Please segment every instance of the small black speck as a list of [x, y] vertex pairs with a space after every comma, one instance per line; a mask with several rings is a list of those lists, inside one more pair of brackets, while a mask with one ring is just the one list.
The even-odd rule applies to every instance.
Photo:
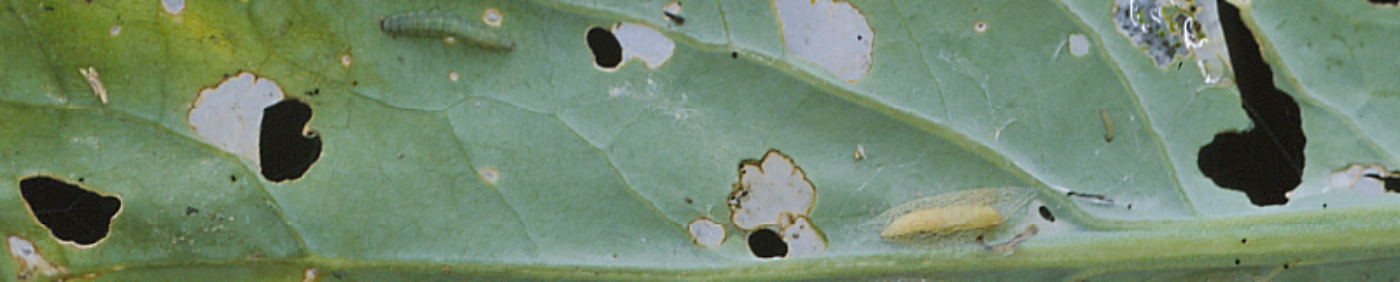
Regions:
[[693, 202], [694, 201], [690, 198], [687, 197], [685, 198], [684, 199], [687, 204], [692, 204]]
[[85, 182], [85, 178], [81, 178], [81, 177], [76, 180], [79, 182]]
[[856, 37], [858, 41], [859, 41], [863, 40], [863, 36], [861, 35], [857, 35], [857, 37]]
[[356, 86], [358, 85], [358, 81], [356, 80], [352, 80], [351, 84], [353, 85], [351, 86]]
[[1241, 260], [1239, 259], [1235, 259], [1234, 263], [1235, 265], [1239, 265], [1241, 264]]
[[42, 6], [42, 8], [46, 11], [53, 11], [55, 8], [51, 6]]
[[1323, 205], [1322, 203], [1322, 208], [1325, 209], [1329, 206], [1325, 203]]
[[1242, 238], [1241, 241], [1242, 244], [1247, 243], [1247, 238]]
[[185, 215], [190, 215], [201, 212], [199, 210], [199, 209], [192, 207], [187, 207], [185, 211]]
[[1285, 269], [1285, 270], [1290, 268], [1290, 264], [1285, 263], [1284, 265], [1283, 263], [1283, 269]]
[[238, 179], [237, 179], [236, 175], [229, 175], [230, 182], [237, 182]]
[[738, 55], [737, 52], [732, 52], [731, 54], [731, 58], [737, 59]]

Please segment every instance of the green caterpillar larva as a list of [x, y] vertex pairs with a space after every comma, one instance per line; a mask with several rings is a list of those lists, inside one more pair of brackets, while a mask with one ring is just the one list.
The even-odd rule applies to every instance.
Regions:
[[514, 42], [507, 36], [494, 32], [477, 18], [454, 13], [435, 10], [425, 10], [400, 13], [391, 16], [381, 21], [381, 30], [391, 36], [427, 37], [436, 38], [445, 38], [449, 37], [462, 40], [469, 44], [490, 49], [502, 49], [509, 50], [513, 48]]

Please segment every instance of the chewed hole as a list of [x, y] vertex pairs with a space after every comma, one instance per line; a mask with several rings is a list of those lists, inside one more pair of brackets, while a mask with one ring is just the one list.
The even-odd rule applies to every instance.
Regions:
[[318, 133], [309, 129], [307, 125], [312, 116], [312, 109], [306, 104], [294, 99], [287, 99], [264, 109], [264, 115], [261, 126], [259, 149], [260, 149], [261, 172], [269, 181], [278, 182], [302, 177], [305, 173], [319, 158], [323, 144]]
[[600, 67], [608, 69], [616, 68], [622, 61], [622, 48], [620, 43], [611, 31], [596, 26], [589, 29], [586, 36], [588, 45], [594, 57], [595, 64]]
[[69, 241], [82, 245], [94, 244], [107, 236], [111, 220], [121, 208], [121, 200], [113, 196], [103, 196], [75, 185], [49, 177], [38, 176], [23, 179], [19, 182], [22, 196], [34, 215], [42, 225], [49, 229], [54, 236], [63, 241]]
[[1274, 83], [1274, 73], [1260, 51], [1260, 46], [1241, 18], [1240, 10], [1227, 2], [1220, 2], [1219, 14], [1229, 52], [1229, 58], [1234, 69], [1242, 107], [1251, 120], [1252, 126], [1243, 132], [1227, 131], [1218, 133], [1211, 142], [1199, 148], [1197, 164], [1199, 170], [1221, 188], [1243, 192], [1255, 206], [1282, 205], [1287, 203], [1289, 193], [1301, 184], [1306, 160], [1304, 149], [1308, 139], [1302, 127], [1300, 107], [1293, 97], [1278, 88]]
[[751, 251], [756, 257], [763, 258], [768, 258], [783, 257], [787, 255], [788, 251], [788, 246], [779, 235], [777, 232], [766, 229], [759, 229], [749, 235], [748, 240], [748, 244]]
[[495, 27], [499, 27], [503, 19], [503, 15], [499, 9], [493, 8], [487, 8], [483, 13], [482, 17], [485, 24]]
[[1050, 222], [1054, 222], [1055, 218], [1051, 212], [1048, 208], [1044, 206], [1039, 206], [1038, 211], [1041, 217], [1046, 220]]
[[484, 180], [493, 185], [498, 181], [499, 177], [499, 172], [495, 169], [487, 168], [483, 169], [479, 172], [479, 176]]

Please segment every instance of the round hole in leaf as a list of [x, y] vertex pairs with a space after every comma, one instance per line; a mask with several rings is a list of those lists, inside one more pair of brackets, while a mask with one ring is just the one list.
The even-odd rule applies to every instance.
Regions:
[[75, 185], [49, 177], [38, 176], [23, 179], [19, 182], [22, 196], [33, 214], [43, 226], [49, 229], [54, 236], [63, 241], [69, 241], [82, 245], [94, 244], [107, 236], [112, 217], [121, 209], [121, 200], [113, 196], [103, 196]]
[[611, 69], [617, 67], [622, 61], [622, 47], [617, 39], [612, 32], [600, 27], [591, 27], [587, 33], [587, 43], [594, 57], [596, 63], [599, 67]]
[[264, 109], [264, 114], [261, 125], [259, 149], [262, 175], [270, 181], [278, 182], [302, 177], [305, 173], [319, 158], [321, 151], [322, 143], [318, 134], [307, 127], [307, 123], [311, 119], [312, 111], [308, 105], [297, 100], [289, 99], [277, 103]]
[[768, 229], [759, 229], [750, 234], [748, 238], [748, 242], [750, 250], [756, 257], [765, 258], [784, 257], [788, 252], [788, 246], [776, 232]]
[[1046, 207], [1045, 206], [1041, 206], [1037, 209], [1041, 217], [1048, 221], [1053, 222], [1056, 220], [1050, 210]]

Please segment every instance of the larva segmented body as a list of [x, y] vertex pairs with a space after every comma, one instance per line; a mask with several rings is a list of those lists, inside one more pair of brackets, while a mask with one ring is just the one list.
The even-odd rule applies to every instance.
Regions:
[[514, 42], [508, 37], [493, 31], [478, 19], [454, 13], [435, 10], [424, 10], [400, 13], [390, 16], [381, 21], [381, 28], [383, 32], [392, 36], [400, 36], [442, 38], [451, 37], [462, 40], [468, 44], [490, 49], [502, 49], [509, 50], [513, 48]]

